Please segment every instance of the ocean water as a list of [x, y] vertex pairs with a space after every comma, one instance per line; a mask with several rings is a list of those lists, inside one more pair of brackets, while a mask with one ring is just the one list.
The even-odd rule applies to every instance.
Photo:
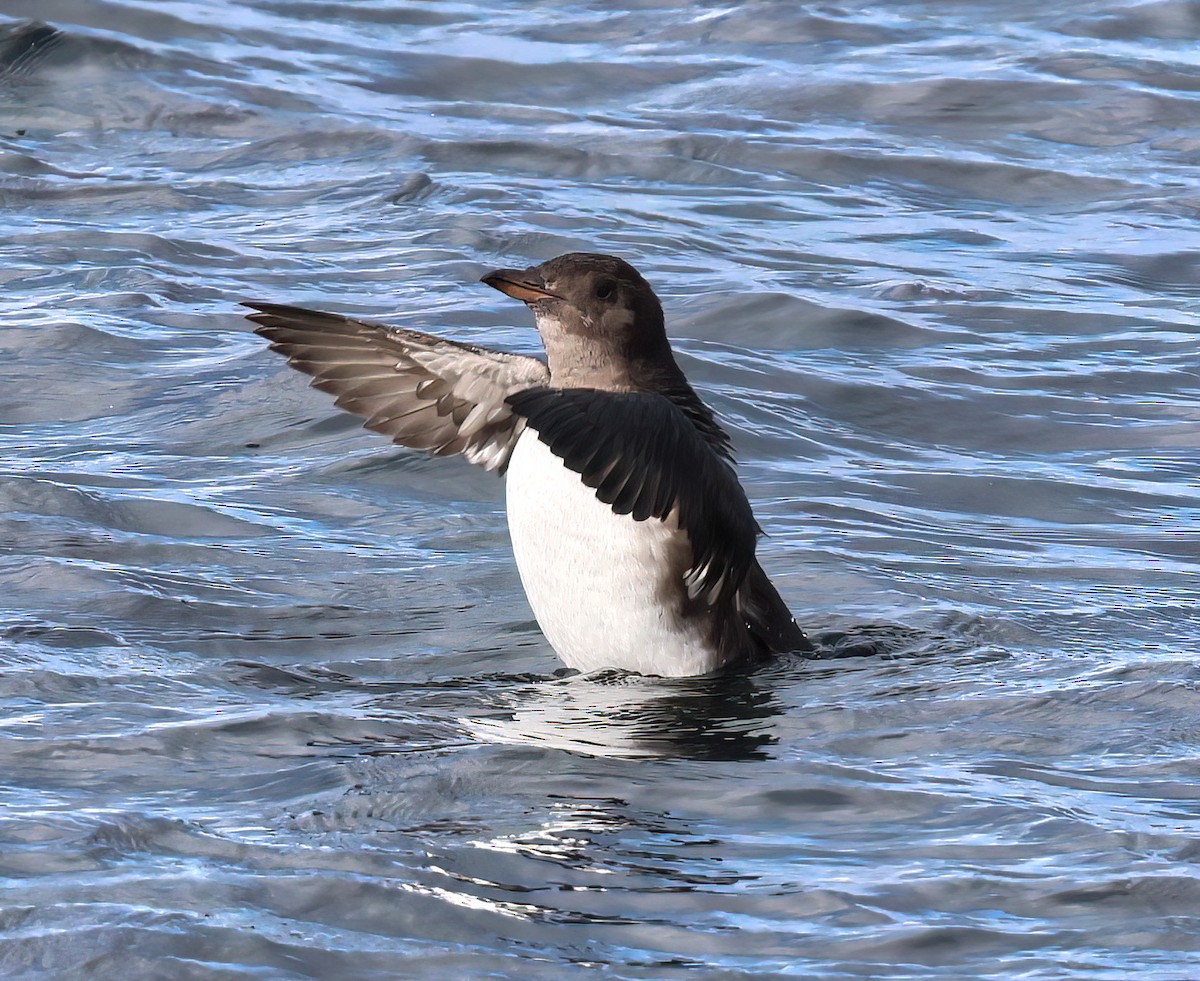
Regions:
[[[8, 0], [0, 27], [0, 976], [16, 979], [949, 978], [1200, 978], [1200, 374], [1196, 314], [1200, 291], [1200, 2], [1156, 2], [630, 3], [328, 2], [321, 0]], [[528, 353], [539, 348], [525, 309], [476, 282], [488, 268], [532, 263], [569, 250], [614, 251], [635, 263], [659, 290], [682, 365], [733, 433], [744, 482], [765, 530], [761, 559], [823, 654], [719, 681], [566, 676], [532, 621], [510, 556], [499, 480], [458, 460], [429, 460], [363, 431], [269, 352], [238, 313], [244, 298], [308, 304]]]

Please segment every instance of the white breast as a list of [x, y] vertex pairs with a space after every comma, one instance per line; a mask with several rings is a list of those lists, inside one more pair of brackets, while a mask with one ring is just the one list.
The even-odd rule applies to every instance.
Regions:
[[567, 665], [585, 672], [609, 667], [665, 676], [688, 676], [715, 670], [721, 663], [700, 622], [681, 619], [675, 609], [683, 589], [681, 573], [690, 560], [690, 545], [673, 520], [635, 521], [627, 515], [618, 515], [557, 458], [532, 430], [525, 430], [514, 449], [507, 473], [507, 507], [511, 538], [520, 576], [536, 619], [552, 646]]

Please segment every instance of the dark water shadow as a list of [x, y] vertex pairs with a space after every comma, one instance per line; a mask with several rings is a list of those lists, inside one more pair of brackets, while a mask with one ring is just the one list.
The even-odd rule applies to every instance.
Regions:
[[945, 654], [959, 653], [978, 646], [978, 638], [959, 636], [954, 633], [883, 623], [868, 623], [814, 632], [811, 637], [815, 650], [805, 656], [805, 660], [826, 661], [865, 658], [921, 658]]
[[9, 79], [30, 74], [54, 51], [62, 44], [64, 37], [63, 33], [50, 25], [35, 21], [19, 21], [0, 26], [0, 79]]

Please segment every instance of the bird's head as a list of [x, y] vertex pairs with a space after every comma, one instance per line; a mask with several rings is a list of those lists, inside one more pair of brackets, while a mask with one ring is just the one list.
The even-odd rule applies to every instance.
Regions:
[[546, 350], [553, 384], [560, 387], [590, 387], [627, 390], [642, 387], [638, 379], [657, 368], [675, 368], [665, 332], [662, 307], [652, 288], [634, 267], [618, 257], [589, 253], [568, 253], [523, 270], [503, 269], [488, 273], [481, 281], [523, 302], [532, 310]]

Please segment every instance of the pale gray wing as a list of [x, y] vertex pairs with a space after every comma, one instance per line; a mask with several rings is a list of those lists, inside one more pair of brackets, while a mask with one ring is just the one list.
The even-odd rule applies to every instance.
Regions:
[[414, 331], [286, 305], [253, 302], [244, 304], [257, 312], [247, 316], [274, 350], [284, 355], [291, 366], [312, 377], [312, 386], [335, 396], [335, 405], [366, 419], [365, 427], [390, 437], [395, 443], [441, 455], [460, 453], [471, 462], [502, 473], [526, 421], [505, 402], [511, 394], [549, 382], [547, 365], [537, 359], [466, 345]]

